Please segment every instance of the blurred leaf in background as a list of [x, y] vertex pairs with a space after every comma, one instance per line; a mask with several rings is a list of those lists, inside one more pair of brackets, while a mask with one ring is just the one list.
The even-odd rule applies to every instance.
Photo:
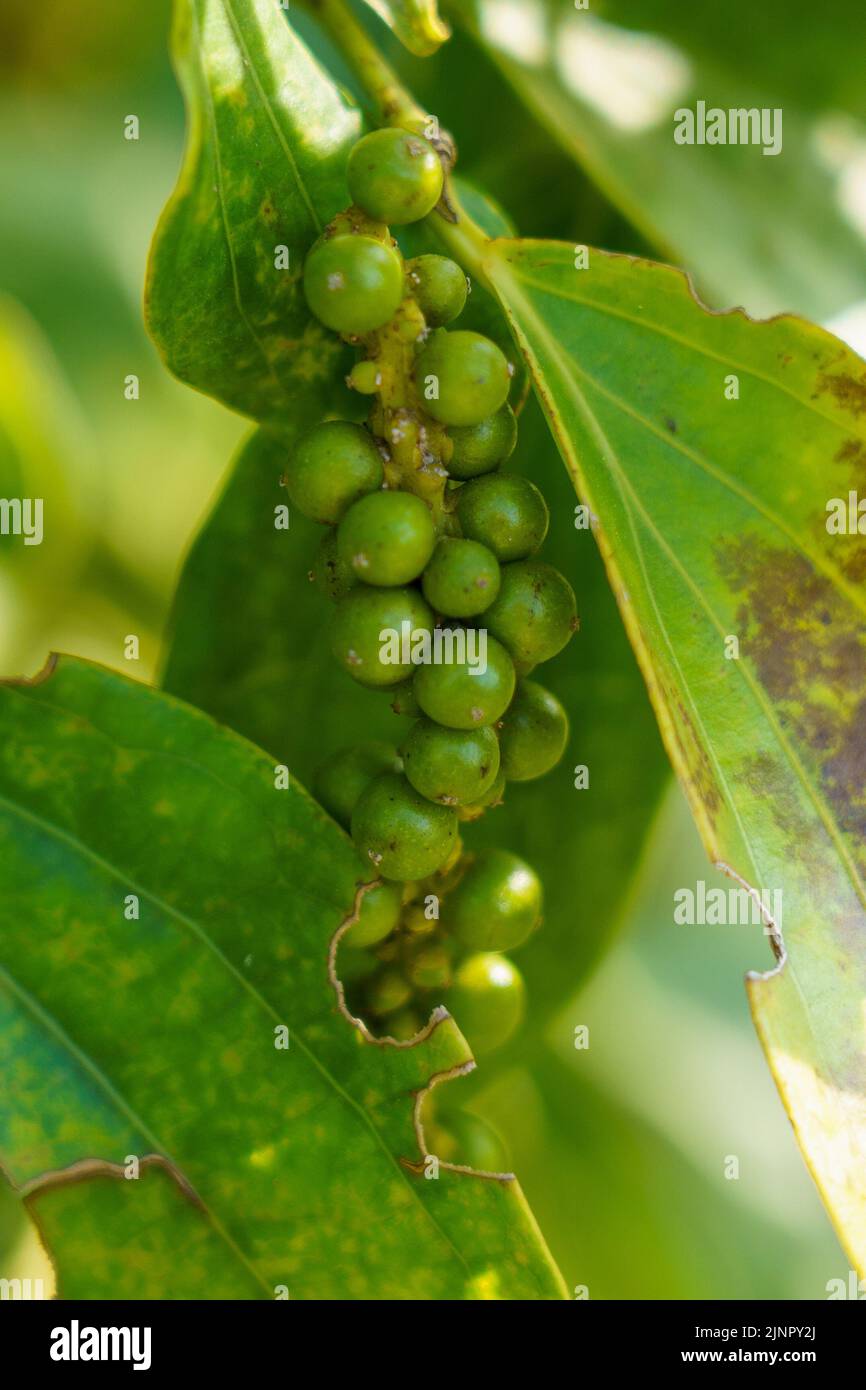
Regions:
[[[0, 234], [4, 387], [0, 392], [0, 472], [66, 480], [45, 499], [45, 541], [41, 547], [0, 549], [0, 668], [5, 673], [34, 672], [50, 647], [86, 653], [144, 679], [153, 674], [164, 616], [180, 556], [242, 428], [241, 423], [168, 377], [144, 331], [140, 304], [149, 236], [178, 166], [183, 111], [169, 71], [165, 45], [170, 7], [167, 0], [142, 9], [128, 5], [119, 24], [117, 6], [100, 1], [87, 7], [51, 0], [46, 5], [4, 12], [1, 47], [6, 81], [0, 109], [0, 161], [6, 186], [16, 193], [6, 200]], [[139, 636], [140, 662], [124, 660], [124, 638], [131, 633]], [[125, 118], [132, 113], [139, 119], [139, 139], [125, 139]], [[138, 399], [127, 399], [128, 377], [138, 377]]]
[[[791, 309], [824, 323], [866, 300], [866, 127], [854, 53], [863, 53], [866, 30], [863, 5], [835, 0], [836, 23], [791, 22], [790, 9], [777, 0], [754, 26], [754, 6], [743, 0], [718, 10], [671, 3], [615, 0], [581, 11], [559, 0], [453, 0], [449, 8], [477, 39], [540, 122], [665, 258], [688, 269], [713, 308], [740, 304], [759, 317]], [[710, 107], [783, 108], [781, 152], [767, 157], [757, 146], [678, 145], [674, 141], [674, 112], [702, 100]], [[816, 27], [823, 36], [815, 49], [822, 81], [812, 85], [812, 37]], [[591, 226], [580, 232], [581, 241], [595, 241]]]

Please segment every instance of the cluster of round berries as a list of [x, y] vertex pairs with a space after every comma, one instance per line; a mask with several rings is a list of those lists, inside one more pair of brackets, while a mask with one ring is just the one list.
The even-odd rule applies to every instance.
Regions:
[[[337, 966], [353, 1009], [391, 1037], [408, 1038], [421, 1028], [432, 1004], [446, 1001], [476, 1052], [498, 1046], [517, 1028], [524, 1006], [524, 982], [504, 952], [520, 945], [541, 921], [541, 884], [531, 867], [503, 849], [464, 855], [458, 829], [501, 801], [506, 781], [526, 781], [550, 770], [564, 752], [569, 726], [560, 702], [528, 674], [563, 648], [578, 626], [574, 594], [561, 573], [535, 556], [548, 531], [548, 508], [537, 486], [522, 477], [497, 471], [516, 446], [517, 422], [508, 401], [512, 370], [500, 346], [476, 332], [445, 329], [464, 309], [468, 285], [460, 266], [443, 256], [425, 254], [405, 262], [389, 228], [420, 220], [442, 197], [443, 166], [434, 147], [420, 135], [390, 127], [362, 137], [350, 155], [347, 174], [353, 204], [336, 217], [307, 255], [303, 286], [313, 315], [358, 349], [349, 385], [374, 399], [366, 424], [325, 420], [299, 441], [290, 458], [285, 485], [299, 511], [327, 526], [312, 574], [321, 590], [336, 602], [331, 645], [337, 661], [361, 684], [389, 691], [394, 711], [414, 719], [399, 748], [369, 743], [332, 756], [313, 785], [319, 801], [347, 830], [380, 877], [342, 941]], [[444, 660], [429, 659], [444, 632], [452, 639]]]

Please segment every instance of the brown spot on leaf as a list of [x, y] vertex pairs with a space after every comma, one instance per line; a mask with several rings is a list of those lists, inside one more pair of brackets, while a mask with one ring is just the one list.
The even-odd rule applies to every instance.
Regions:
[[858, 417], [866, 411], [866, 371], [857, 377], [847, 372], [834, 375], [824, 372], [818, 378], [818, 394], [826, 393], [831, 395], [839, 406]]
[[[737, 612], [741, 657], [750, 663], [773, 706], [778, 723], [843, 830], [852, 838], [854, 851], [866, 865], [866, 627], [852, 601], [802, 555], [745, 537], [716, 547], [717, 565], [728, 587], [742, 599]], [[807, 832], [790, 790], [780, 805], [781, 785], [777, 786], [771, 811], [780, 827], [790, 833], [791, 853], [803, 853], [802, 836]], [[743, 766], [746, 779], [760, 772], [769, 779], [768, 769]]]
[[856, 438], [845, 440], [834, 456], [834, 462], [843, 464], [852, 463], [859, 465], [866, 465], [866, 444]]

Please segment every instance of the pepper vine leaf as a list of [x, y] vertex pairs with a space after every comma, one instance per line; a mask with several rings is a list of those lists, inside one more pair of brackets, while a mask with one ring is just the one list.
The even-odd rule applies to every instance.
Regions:
[[[465, 1040], [443, 1010], [415, 1046], [373, 1044], [341, 1011], [328, 972], [329, 943], [352, 911], [365, 872], [350, 841], [295, 783], [275, 776], [274, 760], [199, 712], [97, 666], [63, 657], [48, 679], [0, 687], [0, 838], [5, 883], [0, 916], [0, 1062], [17, 1083], [0, 1101], [0, 1164], [49, 1227], [62, 1290], [68, 1274], [78, 1296], [95, 1296], [105, 1272], [89, 1278], [80, 1254], [106, 1206], [119, 1210], [121, 1233], [164, 1222], [136, 1248], [135, 1279], [120, 1280], [122, 1295], [161, 1296], [179, 1203], [195, 1207], [179, 1218], [194, 1242], [187, 1279], [213, 1296], [274, 1297], [282, 1286], [297, 1298], [559, 1298], [564, 1290], [515, 1180], [473, 1176], [442, 1165], [435, 1181], [425, 1175], [414, 1097], [472, 1065]], [[138, 1183], [112, 1183], [112, 1170], [132, 1156], [164, 1171]]]
[[749, 977], [748, 992], [758, 1030], [805, 1156], [851, 1258], [866, 1269], [866, 1050], [863, 1023], [866, 988], [866, 796], [863, 781], [863, 712], [866, 707], [866, 603], [862, 586], [866, 547], [851, 500], [866, 479], [866, 365], [844, 345], [822, 330], [791, 316], [755, 323], [740, 311], [714, 315], [699, 305], [681, 273], [654, 263], [590, 251], [588, 268], [577, 268], [574, 248], [556, 243], [502, 240], [491, 243], [483, 265], [527, 357], [539, 397], [580, 495], [595, 518], [596, 535], [670, 754], [714, 864], [732, 876], [726, 886], [782, 894], [781, 937], [765, 916], [763, 927], [782, 954], [776, 969]]
[[359, 114], [346, 106], [337, 89], [289, 25], [285, 12], [272, 0], [175, 0], [171, 51], [187, 107], [187, 145], [177, 185], [163, 213], [151, 251], [145, 299], [148, 327], [169, 369], [182, 380], [240, 412], [261, 420], [282, 421], [301, 392], [312, 408], [347, 372], [347, 349], [309, 314], [301, 286], [303, 257], [344, 199], [344, 170], [348, 151], [359, 132]]

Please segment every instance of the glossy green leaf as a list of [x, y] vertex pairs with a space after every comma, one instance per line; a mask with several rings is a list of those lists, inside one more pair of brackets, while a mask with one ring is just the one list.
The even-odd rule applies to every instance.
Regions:
[[[616, 924], [647, 825], [668, 770], [638, 674], [589, 531], [575, 529], [575, 498], [536, 406], [522, 412], [517, 453], [508, 465], [528, 474], [543, 490], [551, 510], [551, 526], [543, 554], [568, 576], [578, 595], [583, 627], [566, 651], [537, 674], [564, 701], [572, 723], [572, 740], [561, 765], [544, 779], [510, 787], [503, 807], [464, 829], [467, 846], [496, 842], [524, 854], [538, 868], [545, 885], [545, 925], [520, 952], [519, 961], [530, 987], [529, 1026], [536, 1027], [573, 990], [604, 949]], [[334, 750], [367, 739], [402, 740], [411, 722], [392, 713], [388, 695], [363, 688], [336, 666], [329, 647], [332, 606], [307, 580], [323, 530], [293, 513], [289, 531], [274, 531], [273, 508], [286, 498], [278, 483], [284, 464], [280, 443], [259, 432], [241, 452], [224, 493], [186, 561], [175, 607], [164, 683], [167, 689], [207, 711], [281, 758], [308, 787], [319, 764]], [[574, 768], [579, 763], [591, 767], [590, 787], [576, 791]]]
[[240, 1259], [227, 1259], [225, 1237], [201, 1202], [183, 1188], [165, 1162], [144, 1158], [135, 1177], [128, 1176], [129, 1166], [89, 1160], [37, 1181], [23, 1203], [47, 1251], [52, 1252], [57, 1268], [56, 1296], [63, 1299], [113, 1300], [124, 1299], [196, 1300], [207, 1299], [256, 1300], [265, 1296], [255, 1270]]
[[[712, 315], [695, 300], [684, 277], [668, 267], [592, 251], [588, 269], [575, 269], [573, 248], [551, 242], [492, 242], [484, 266], [529, 359], [538, 392], [579, 493], [596, 518], [595, 530], [621, 612], [644, 673], [671, 759], [685, 788], [711, 860], [732, 875], [731, 887], [766, 891], [771, 915], [781, 891], [784, 958], [775, 971], [749, 979], [749, 993], [758, 1029], [805, 1155], [851, 1258], [866, 1267], [866, 1048], [863, 1029], [866, 983], [862, 710], [866, 708], [865, 539], [854, 534], [832, 534], [828, 503], [838, 497], [848, 520], [850, 495], [862, 486], [866, 461], [866, 367], [842, 342], [796, 318], [754, 322], [740, 312]], [[757, 915], [756, 956], [762, 931], [773, 932]]]
[[[181, 1229], [190, 1238], [176, 1277], [181, 1290], [207, 1279], [198, 1296], [376, 1299], [559, 1298], [563, 1287], [514, 1179], [470, 1176], [442, 1166], [437, 1179], [425, 1177], [414, 1096], [469, 1064], [466, 1044], [447, 1014], [435, 1017], [424, 1040], [413, 1046], [371, 1043], [341, 1011], [328, 971], [329, 945], [353, 907], [362, 870], [350, 842], [293, 781], [282, 787], [272, 759], [195, 710], [99, 667], [65, 658], [36, 684], [0, 688], [0, 844], [4, 889], [0, 906], [0, 1065], [16, 1082], [0, 1099], [0, 1163], [50, 1232], [61, 1284], [81, 1296], [104, 1296], [120, 1249], [131, 1264], [113, 1296], [163, 1297], [170, 1240]], [[101, 1242], [114, 1250], [109, 1265], [88, 1279], [91, 1236], [109, 1210], [117, 1216], [117, 1239], [102, 1225]], [[131, 1159], [157, 1159], [126, 1179]]]
[[[653, 6], [668, 11], [665, 39], [659, 36], [646, 6], [627, 0], [613, 7], [613, 17], [630, 25], [629, 30], [571, 5], [533, 0], [459, 0], [454, 11], [482, 44], [531, 111], [650, 242], [694, 275], [703, 296], [719, 307], [742, 303], [755, 315], [793, 310], [823, 321], [866, 297], [866, 250], [861, 219], [847, 207], [844, 182], [863, 148], [840, 120], [835, 101], [823, 126], [802, 101], [806, 84], [798, 66], [796, 100], [777, 71], [787, 49], [770, 23], [756, 43], [742, 43], [753, 22], [753, 5], [734, 15], [728, 6], [715, 22], [726, 29], [738, 56], [697, 40], [708, 6], [696, 7], [685, 25], [681, 6]], [[674, 142], [675, 110], [694, 107], [699, 99], [709, 107], [781, 109], [781, 151], [765, 157], [760, 146], [681, 145]], [[834, 38], [842, 89], [862, 88], [858, 45], [847, 42], [841, 26]], [[744, 46], [760, 54], [761, 75], [745, 79], [739, 53]], [[786, 40], [796, 25], [785, 24]]]
[[187, 146], [178, 182], [157, 229], [150, 260], [146, 298], [147, 324], [169, 368], [181, 379], [239, 411], [262, 420], [283, 422], [301, 394], [311, 409], [346, 372], [346, 349], [308, 314], [301, 283], [303, 258], [327, 222], [346, 202], [344, 171], [347, 152], [359, 132], [359, 116], [346, 107], [335, 87], [293, 31], [284, 10], [272, 0], [175, 0], [172, 52], [187, 106]]
[[369, 5], [389, 24], [398, 38], [412, 54], [423, 57], [431, 55], [449, 38], [450, 30], [439, 15], [437, 0], [366, 0]]

